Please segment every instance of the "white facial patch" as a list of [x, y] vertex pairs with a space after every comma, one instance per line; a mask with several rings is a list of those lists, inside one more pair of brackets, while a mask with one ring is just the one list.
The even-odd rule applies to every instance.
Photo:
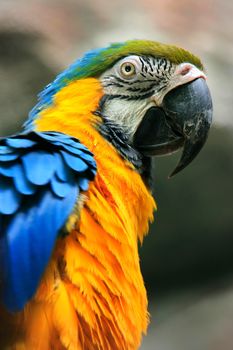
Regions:
[[102, 112], [106, 119], [119, 127], [128, 136], [130, 143], [133, 139], [133, 136], [148, 109], [154, 106], [159, 106], [161, 101], [161, 96], [164, 96], [167, 91], [171, 79], [177, 66], [164, 58], [158, 58], [147, 56], [141, 56], [131, 55], [120, 60], [111, 68], [102, 74], [100, 78], [106, 98], [104, 103]]
[[125, 132], [127, 132], [130, 143], [133, 139], [133, 136], [144, 116], [146, 112], [150, 107], [154, 106], [154, 102], [148, 99], [144, 100], [134, 100], [130, 101], [117, 99], [112, 99], [114, 100], [106, 101], [104, 107], [103, 114], [108, 117], [108, 121], [109, 121], [117, 125]]

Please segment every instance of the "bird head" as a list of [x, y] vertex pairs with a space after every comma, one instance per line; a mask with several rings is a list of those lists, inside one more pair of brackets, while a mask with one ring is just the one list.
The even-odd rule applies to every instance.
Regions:
[[[123, 144], [144, 157], [170, 154], [183, 147], [181, 158], [171, 176], [186, 167], [197, 155], [205, 143], [212, 120], [212, 101], [206, 81], [206, 77], [202, 63], [196, 56], [181, 48], [152, 41], [132, 40], [121, 43], [115, 43], [106, 48], [94, 50], [87, 53], [56, 78], [54, 82], [48, 86], [42, 94], [40, 102], [31, 113], [31, 120], [45, 104], [51, 104], [54, 94], [72, 81], [93, 77], [98, 79], [103, 89], [103, 95], [99, 103], [98, 109], [93, 112], [100, 116], [103, 122], [100, 128], [100, 132], [119, 147]], [[122, 154], [127, 157], [127, 152]]]

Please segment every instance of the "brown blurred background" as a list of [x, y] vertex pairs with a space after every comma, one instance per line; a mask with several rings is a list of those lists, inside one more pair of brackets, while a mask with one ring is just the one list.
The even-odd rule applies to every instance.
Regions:
[[136, 38], [157, 40], [180, 45], [192, 51], [201, 57], [206, 67], [214, 103], [214, 124], [207, 144], [199, 156], [187, 169], [172, 180], [168, 180], [167, 176], [177, 161], [177, 156], [155, 160], [154, 169], [155, 184], [154, 192], [159, 208], [150, 232], [141, 249], [141, 264], [150, 299], [151, 325], [147, 336], [143, 342], [141, 350], [233, 350], [233, 147], [233, 23], [233, 0], [120, 0], [116, 1], [102, 0], [93, 1], [89, 0], [0, 0], [0, 136], [13, 133], [19, 130], [29, 111], [36, 102], [36, 94], [60, 71], [88, 49], [104, 46], [110, 42]]

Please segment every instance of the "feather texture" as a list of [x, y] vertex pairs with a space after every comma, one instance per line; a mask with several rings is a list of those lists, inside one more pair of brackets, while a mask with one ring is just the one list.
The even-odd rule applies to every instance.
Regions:
[[[25, 125], [26, 133], [0, 141], [0, 297], [9, 311], [22, 310], [16, 314], [1, 309], [0, 346], [9, 349], [30, 349], [41, 350], [58, 349], [81, 350], [135, 350], [139, 348], [142, 336], [146, 332], [148, 324], [147, 298], [139, 263], [138, 240], [142, 241], [147, 231], [156, 205], [150, 192], [137, 169], [136, 156], [124, 157], [131, 151], [127, 147], [120, 153], [118, 147], [125, 147], [116, 129], [105, 128], [101, 135], [102, 117], [97, 112], [105, 92], [97, 78], [120, 59], [129, 55], [148, 55], [156, 58], [165, 58], [176, 64], [189, 62], [202, 69], [202, 64], [198, 58], [187, 51], [175, 46], [140, 39], [121, 43], [112, 44], [106, 48], [90, 51], [59, 75], [39, 96], [39, 103], [33, 108]], [[5, 339], [5, 330], [14, 338]], [[59, 235], [64, 225], [67, 235]], [[111, 140], [112, 136], [119, 141], [116, 145]], [[79, 195], [81, 191], [86, 191], [85, 195]]]
[[[20, 313], [14, 314], [8, 313], [4, 316], [0, 308], [0, 316], [3, 321], [0, 330], [0, 348], [5, 341], [10, 349], [26, 349], [47, 350], [51, 349], [90, 350], [137, 350], [141, 341], [142, 334], [146, 332], [148, 320], [146, 292], [140, 270], [137, 241], [142, 240], [148, 229], [148, 221], [152, 219], [155, 203], [140, 175], [131, 163], [123, 159], [114, 146], [100, 135], [98, 128], [101, 118], [93, 113], [97, 108], [103, 93], [102, 87], [97, 79], [87, 78], [72, 83], [56, 93], [54, 104], [42, 111], [34, 126], [39, 133], [40, 143], [39, 150], [53, 154], [55, 161], [55, 169], [48, 183], [44, 185], [35, 185], [31, 190], [25, 181], [20, 193], [23, 204], [27, 198], [37, 198], [38, 190], [41, 194], [39, 207], [43, 220], [43, 215], [47, 200], [54, 206], [53, 212], [55, 223], [51, 220], [47, 223], [36, 222], [39, 228], [31, 231], [36, 237], [35, 241], [39, 249], [35, 256], [35, 260], [39, 259], [40, 254], [48, 254], [48, 250], [40, 252], [40, 247], [53, 244], [54, 235], [46, 242], [45, 229], [50, 231], [50, 224], [57, 227], [57, 217], [64, 207], [60, 204], [73, 182], [77, 183], [79, 190], [87, 190], [78, 203], [78, 211], [74, 211], [70, 214], [65, 226], [68, 234], [57, 239], [56, 245], [35, 293]], [[78, 157], [82, 161], [89, 164], [88, 169], [93, 169], [93, 159], [90, 152], [86, 151], [85, 145], [94, 154], [98, 172], [88, 188], [89, 177], [86, 170], [81, 173], [69, 166], [71, 157]], [[23, 150], [11, 148], [2, 142], [0, 154], [18, 155], [18, 159], [8, 164], [20, 163], [20, 169], [24, 169], [20, 161]], [[26, 214], [20, 212], [20, 217], [28, 233]], [[7, 330], [13, 339], [14, 348], [5, 336]], [[82, 142], [75, 147], [75, 140], [65, 134], [70, 134]], [[28, 253], [31, 249], [31, 242], [26, 236], [25, 241], [29, 246]], [[64, 134], [48, 133], [47, 130], [55, 130]], [[69, 153], [69, 157], [65, 159], [61, 151]], [[23, 195], [26, 190], [32, 191], [32, 195]], [[0, 215], [0, 221], [6, 218], [11, 215]], [[36, 144], [29, 151], [35, 151]], [[9, 177], [9, 181], [15, 181], [13, 177]], [[23, 207], [21, 204], [15, 214]], [[28, 139], [37, 140], [37, 136]], [[47, 197], [47, 188], [51, 198]], [[3, 250], [0, 245], [0, 257]], [[18, 281], [20, 289], [21, 281]]]
[[[51, 129], [51, 122], [57, 130], [64, 130], [71, 133], [79, 139], [94, 153], [97, 166], [97, 174], [85, 195], [85, 203], [78, 218], [75, 214], [70, 217], [72, 224], [68, 234], [59, 244], [36, 296], [35, 301], [40, 302], [43, 309], [51, 305], [51, 309], [48, 313], [52, 315], [54, 324], [51, 328], [51, 334], [59, 334], [59, 338], [64, 348], [69, 349], [137, 350], [141, 340], [142, 334], [146, 332], [148, 321], [146, 294], [140, 270], [137, 244], [138, 238], [142, 241], [143, 237], [148, 229], [148, 220], [152, 220], [152, 214], [155, 207], [154, 201], [141, 177], [130, 162], [125, 161], [118, 152], [98, 131], [98, 126], [101, 121], [98, 115], [91, 113], [96, 110], [102, 95], [102, 88], [97, 79], [90, 78], [76, 81], [64, 88], [56, 94], [54, 104], [42, 112], [35, 123], [36, 128], [41, 131]], [[59, 174], [59, 179], [63, 180], [67, 176], [61, 167]], [[68, 328], [66, 320], [70, 320], [71, 310], [75, 318]], [[70, 335], [75, 324], [79, 337]], [[87, 187], [85, 181], [80, 180], [80, 185]], [[56, 266], [56, 261], [63, 261], [59, 265], [59, 271]], [[24, 327], [28, 327], [30, 321], [26, 320]], [[51, 347], [56, 347], [53, 340]], [[65, 299], [68, 293], [69, 299]]]
[[0, 260], [1, 264], [0, 270], [2, 278], [0, 284], [0, 297], [8, 309], [12, 311], [20, 310], [35, 292], [53, 250], [59, 231], [63, 226], [71, 213], [78, 198], [80, 190], [87, 190], [89, 181], [93, 179], [96, 171], [95, 162], [90, 152], [77, 140], [61, 133], [50, 132], [44, 133], [32, 132], [0, 140], [0, 154], [4, 159], [0, 158]]
[[33, 129], [33, 122], [41, 112], [52, 104], [57, 93], [66, 86], [79, 79], [93, 77], [97, 78], [105, 71], [112, 66], [120, 59], [129, 55], [147, 55], [159, 58], [165, 58], [176, 64], [179, 64], [183, 62], [188, 62], [192, 63], [203, 71], [203, 66], [199, 58], [188, 51], [174, 45], [163, 44], [155, 41], [141, 40], [130, 40], [125, 42], [114, 43], [105, 48], [101, 48], [89, 51], [81, 58], [76, 61], [69, 67], [56, 77], [54, 81], [45, 88], [39, 96], [39, 102], [32, 110], [29, 115], [29, 118], [25, 124], [27, 129]]

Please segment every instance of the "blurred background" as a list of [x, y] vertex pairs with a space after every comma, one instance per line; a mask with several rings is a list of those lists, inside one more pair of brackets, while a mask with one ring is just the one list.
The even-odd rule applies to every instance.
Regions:
[[174, 167], [179, 155], [155, 160], [154, 169], [155, 184], [154, 193], [159, 208], [149, 235], [140, 249], [142, 269], [149, 295], [151, 322], [147, 336], [143, 342], [141, 350], [233, 350], [233, 145], [233, 21], [233, 0], [120, 0], [116, 1], [102, 0], [93, 1], [89, 0], [0, 0], [0, 137], [20, 130], [20, 126], [35, 103], [37, 93], [63, 69], [88, 49], [106, 45], [110, 42], [136, 38], [157, 40], [182, 46], [192, 51], [201, 57], [206, 67], [214, 103], [214, 124], [207, 144], [199, 156], [185, 171], [170, 180], [166, 178]]

